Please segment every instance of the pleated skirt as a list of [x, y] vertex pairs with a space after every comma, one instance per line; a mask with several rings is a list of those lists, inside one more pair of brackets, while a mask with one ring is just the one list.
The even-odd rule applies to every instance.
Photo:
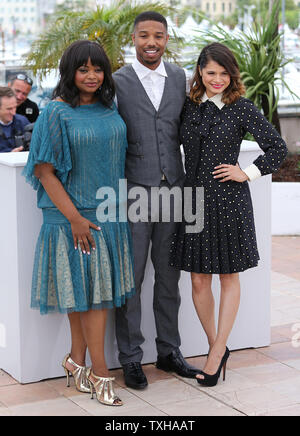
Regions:
[[75, 251], [70, 222], [56, 209], [43, 209], [43, 222], [37, 242], [34, 263], [32, 283], [31, 304], [32, 309], [39, 309], [41, 314], [52, 312], [68, 313], [117, 307], [124, 305], [127, 299], [134, 295], [134, 275], [131, 237], [128, 222], [108, 222], [99, 224], [96, 217], [96, 210], [80, 210], [80, 214], [102, 228], [98, 231], [90, 228], [91, 233], [95, 241], [96, 251], [92, 250], [90, 255], [84, 254], [78, 244], [78, 249]]

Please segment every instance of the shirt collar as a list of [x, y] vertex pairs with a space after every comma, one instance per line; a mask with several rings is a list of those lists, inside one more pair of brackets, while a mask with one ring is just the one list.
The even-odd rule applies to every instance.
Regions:
[[220, 109], [222, 109], [225, 105], [222, 100], [223, 94], [217, 94], [210, 98], [209, 99], [206, 93], [206, 92], [205, 92], [201, 100], [202, 100], [203, 103], [208, 100], [212, 102]]
[[152, 70], [148, 68], [139, 62], [137, 58], [135, 58], [132, 64], [132, 66], [135, 71], [140, 79], [142, 79], [148, 75], [148, 74], [155, 73], [164, 77], [168, 77], [165, 68], [164, 62], [162, 60], [160, 63], [158, 67], [154, 70]]
[[12, 124], [13, 122], [13, 120], [10, 122], [6, 124], [0, 120], [0, 124], [5, 127], [6, 127]]

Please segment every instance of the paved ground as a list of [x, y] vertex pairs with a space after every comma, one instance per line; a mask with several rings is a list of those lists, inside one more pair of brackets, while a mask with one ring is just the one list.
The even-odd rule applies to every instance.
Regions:
[[[34, 415], [123, 416], [230, 416], [260, 415], [269, 416], [283, 415], [300, 416], [300, 237], [273, 237], [272, 286], [272, 343], [270, 347], [232, 352], [228, 365], [226, 383], [220, 382], [215, 388], [202, 388], [193, 380], [184, 379], [158, 370], [152, 365], [145, 365], [144, 369], [149, 381], [149, 388], [140, 392], [125, 388], [120, 370], [113, 371], [118, 385], [117, 392], [126, 404], [122, 407], [118, 408], [100, 405], [96, 400], [92, 401], [89, 395], [78, 393], [74, 387], [66, 388], [66, 378], [54, 379], [27, 385], [21, 385], [0, 369], [0, 416]], [[188, 360], [197, 367], [204, 367], [205, 357], [197, 357]]]

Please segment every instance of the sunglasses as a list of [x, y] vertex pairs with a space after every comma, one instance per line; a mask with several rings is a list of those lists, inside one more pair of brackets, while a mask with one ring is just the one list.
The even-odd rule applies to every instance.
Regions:
[[19, 80], [20, 80], [27, 82], [31, 87], [33, 84], [33, 80], [26, 75], [24, 74], [20, 74], [16, 75], [14, 80], [18, 79]]

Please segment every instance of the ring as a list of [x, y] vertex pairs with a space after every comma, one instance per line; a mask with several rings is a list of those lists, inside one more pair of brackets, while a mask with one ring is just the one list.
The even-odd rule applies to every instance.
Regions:
[[78, 242], [82, 242], [82, 240], [78, 240]]

